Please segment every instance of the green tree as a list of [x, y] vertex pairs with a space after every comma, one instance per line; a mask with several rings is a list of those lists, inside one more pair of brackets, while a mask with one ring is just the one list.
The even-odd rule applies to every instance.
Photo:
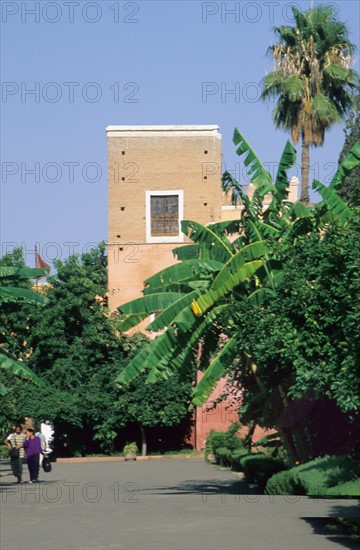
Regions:
[[177, 426], [189, 415], [188, 408], [191, 401], [193, 385], [193, 381], [195, 377], [195, 373], [190, 370], [185, 380], [179, 380], [179, 375], [177, 374], [170, 380], [159, 381], [152, 385], [146, 385], [146, 377], [142, 374], [126, 388], [126, 391], [119, 392], [119, 397], [115, 405], [124, 425], [131, 423], [138, 423], [140, 428], [142, 439], [142, 454], [144, 457], [147, 453], [147, 429], [157, 426], [162, 427], [173, 427]]
[[277, 44], [270, 46], [269, 50], [275, 61], [274, 70], [263, 79], [262, 99], [276, 98], [277, 103], [273, 112], [273, 116], [276, 126], [291, 131], [292, 140], [296, 144], [301, 138], [302, 146], [301, 173], [301, 199], [306, 205], [309, 201], [309, 147], [323, 145], [326, 130], [344, 118], [354, 104], [352, 92], [358, 88], [358, 74], [351, 68], [355, 47], [349, 39], [346, 25], [335, 19], [332, 6], [320, 5], [303, 13], [292, 7], [295, 23], [295, 27], [283, 26], [273, 28], [279, 39]]
[[[339, 157], [339, 162], [341, 162], [360, 138], [360, 95], [358, 95], [356, 109], [352, 111], [347, 121], [345, 132], [345, 142], [341, 153]], [[355, 205], [360, 206], [360, 166], [358, 166], [347, 174], [344, 178], [340, 188], [339, 189], [339, 196], [350, 203]]]
[[69, 433], [69, 443], [73, 449], [81, 450], [91, 446], [89, 440], [95, 436], [103, 443], [103, 447], [110, 450], [117, 433], [117, 424], [119, 419], [114, 416], [113, 405], [117, 397], [116, 389], [108, 384], [126, 357], [123, 348], [124, 338], [119, 335], [106, 307], [107, 278], [105, 245], [102, 244], [80, 257], [75, 255], [64, 261], [59, 260], [55, 262], [56, 274], [48, 278], [48, 285], [46, 295], [48, 301], [46, 309], [35, 315], [29, 342], [34, 351], [28, 360], [31, 368], [43, 378], [51, 389], [51, 393], [45, 389], [35, 390], [24, 388], [19, 405], [22, 412], [39, 419], [46, 419], [54, 421], [57, 433]]
[[[232, 379], [236, 386], [244, 389], [244, 416], [268, 427], [281, 427], [287, 434], [300, 458], [304, 459], [321, 452], [333, 452], [339, 439], [343, 434], [342, 447], [354, 444], [345, 430], [350, 416], [360, 418], [360, 375], [358, 362], [360, 355], [360, 329], [359, 276], [360, 218], [357, 210], [346, 226], [339, 222], [332, 224], [323, 235], [316, 233], [301, 237], [290, 246], [280, 242], [277, 246], [277, 256], [282, 262], [282, 271], [271, 299], [266, 299], [261, 308], [242, 302], [234, 302], [230, 316], [228, 330], [240, 349], [251, 350], [252, 362], [247, 364], [238, 359], [233, 366]], [[331, 426], [331, 435], [325, 443], [323, 437], [331, 418], [330, 410], [336, 413], [338, 421]], [[321, 416], [314, 422], [315, 412], [321, 409], [323, 403], [327, 403], [328, 417]], [[322, 450], [317, 444], [322, 439]]]
[[46, 290], [47, 304], [46, 310], [35, 314], [29, 342], [33, 352], [29, 360], [30, 367], [43, 378], [51, 390], [25, 388], [21, 391], [18, 406], [19, 410], [35, 418], [53, 420], [56, 432], [60, 437], [67, 433], [67, 439], [57, 443], [66, 444], [72, 452], [83, 453], [100, 448], [107, 453], [113, 451], [120, 430], [135, 420], [144, 428], [158, 425], [167, 426], [177, 425], [186, 414], [192, 388], [190, 382], [178, 384], [172, 387], [170, 383], [159, 383], [157, 392], [144, 391], [142, 379], [136, 380], [127, 390], [120, 390], [112, 384], [114, 377], [148, 341], [147, 337], [138, 333], [129, 338], [118, 331], [119, 320], [116, 315], [111, 315], [107, 307], [107, 261], [105, 245], [101, 244], [88, 253], [55, 263], [56, 275], [48, 278], [49, 285]]

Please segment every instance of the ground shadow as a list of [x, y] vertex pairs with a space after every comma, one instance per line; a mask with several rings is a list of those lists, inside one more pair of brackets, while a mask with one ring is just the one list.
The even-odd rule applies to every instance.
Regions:
[[[359, 504], [352, 506], [341, 506], [341, 498], [339, 503], [332, 507], [329, 512], [329, 517], [315, 518], [301, 518], [309, 524], [313, 528], [314, 534], [325, 536], [329, 541], [342, 546], [347, 549], [352, 550], [358, 550], [360, 538], [359, 533], [359, 528], [360, 518], [359, 514], [360, 510]], [[351, 518], [357, 522], [357, 535], [351, 535], [347, 533], [346, 526], [344, 528], [337, 526], [335, 530], [334, 521], [335, 518]]]
[[142, 494], [155, 495], [174, 495], [195, 494], [210, 495], [214, 494], [235, 495], [258, 494], [259, 491], [255, 485], [251, 485], [243, 479], [237, 480], [220, 480], [213, 479], [209, 480], [187, 480], [177, 485], [171, 486], [149, 487], [141, 490]]

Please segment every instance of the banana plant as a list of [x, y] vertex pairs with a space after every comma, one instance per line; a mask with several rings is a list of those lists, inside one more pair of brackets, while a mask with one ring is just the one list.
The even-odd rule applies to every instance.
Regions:
[[[29, 289], [23, 288], [16, 286], [20, 280], [33, 279], [48, 275], [48, 269], [36, 268], [4, 266], [0, 266], [0, 302], [7, 303], [25, 303], [33, 305], [44, 305], [47, 301], [46, 297]], [[43, 384], [42, 380], [22, 362], [11, 356], [7, 351], [0, 347], [0, 369], [8, 372], [20, 378], [28, 380], [39, 386]], [[6, 395], [7, 390], [4, 384], [0, 382], [0, 396]]]
[[[151, 331], [164, 331], [130, 362], [115, 380], [118, 385], [125, 385], [142, 372], [148, 372], [148, 383], [171, 376], [175, 369], [185, 369], [196, 353], [200, 342], [205, 340], [211, 334], [212, 346], [218, 353], [207, 369], [194, 394], [194, 404], [200, 404], [205, 401], [218, 381], [238, 353], [234, 341], [221, 342], [222, 332], [216, 328], [226, 316], [226, 310], [234, 299], [248, 299], [260, 305], [266, 293], [275, 287], [274, 269], [271, 269], [270, 250], [265, 238], [279, 233], [279, 229], [258, 219], [263, 197], [269, 193], [274, 197], [269, 210], [274, 210], [287, 195], [286, 184], [286, 170], [295, 163], [295, 151], [288, 141], [281, 161], [275, 183], [239, 131], [235, 129], [234, 140], [240, 155], [245, 154], [245, 164], [256, 188], [252, 202], [248, 201], [241, 188], [228, 173], [227, 176], [247, 203], [249, 220], [252, 233], [245, 240], [239, 233], [243, 230], [241, 220], [217, 223], [206, 227], [194, 221], [182, 221], [182, 230], [193, 243], [175, 249], [174, 254], [180, 262], [163, 270], [146, 280], [142, 297], [121, 306], [119, 310], [124, 317], [119, 326], [119, 330], [127, 330], [152, 313], [157, 313], [156, 318], [146, 328]], [[229, 235], [239, 234], [238, 239], [231, 241]]]
[[[200, 343], [209, 347], [213, 353], [206, 349], [202, 352], [201, 364], [205, 369], [203, 377], [194, 390], [193, 403], [198, 406], [205, 402], [218, 382], [236, 358], [240, 358], [244, 351], [238, 349], [233, 338], [224, 338], [224, 321], [227, 317], [227, 311], [234, 300], [247, 300], [261, 308], [267, 296], [271, 298], [281, 274], [281, 265], [273, 256], [273, 242], [295, 237], [313, 228], [318, 211], [304, 205], [299, 201], [294, 204], [288, 202], [288, 180], [287, 171], [296, 163], [296, 152], [290, 142], [286, 143], [274, 182], [243, 136], [235, 129], [233, 140], [239, 155], [244, 157], [244, 163], [255, 191], [251, 199], [245, 194], [241, 185], [227, 171], [222, 178], [224, 191], [232, 190], [232, 201], [242, 201], [243, 209], [240, 219], [204, 226], [194, 221], [182, 221], [182, 232], [194, 243], [179, 247], [172, 252], [180, 262], [163, 270], [146, 280], [142, 297], [120, 306], [119, 311], [124, 317], [118, 329], [127, 330], [152, 313], [157, 313], [156, 318], [147, 326], [147, 330], [162, 333], [137, 355], [117, 377], [115, 383], [123, 387], [142, 372], [147, 372], [147, 382], [154, 382], [160, 379], [167, 379], [177, 370], [184, 371], [197, 355]], [[345, 215], [338, 204], [316, 184], [326, 203], [326, 209], [342, 219]], [[270, 194], [271, 198], [269, 205], [264, 208], [264, 197]], [[235, 241], [228, 238], [235, 233]]]

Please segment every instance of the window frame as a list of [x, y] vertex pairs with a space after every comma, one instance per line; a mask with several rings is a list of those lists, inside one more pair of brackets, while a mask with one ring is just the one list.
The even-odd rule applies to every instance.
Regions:
[[[152, 191], [146, 191], [146, 242], [151, 243], [173, 243], [184, 242], [184, 235], [181, 231], [181, 221], [183, 220], [184, 212], [184, 190], [154, 190]], [[170, 196], [172, 195], [178, 195], [178, 235], [168, 236], [151, 236], [151, 196]]]

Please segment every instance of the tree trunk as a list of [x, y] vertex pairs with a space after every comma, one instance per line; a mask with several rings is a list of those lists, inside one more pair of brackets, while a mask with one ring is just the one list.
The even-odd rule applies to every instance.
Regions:
[[309, 168], [310, 164], [309, 149], [309, 144], [304, 144], [304, 135], [302, 135], [302, 144], [301, 167], [301, 196], [300, 200], [305, 204], [309, 204]]
[[140, 425], [142, 440], [141, 452], [142, 456], [146, 456], [147, 454], [147, 446], [146, 435], [144, 427], [143, 427], [141, 423]]

